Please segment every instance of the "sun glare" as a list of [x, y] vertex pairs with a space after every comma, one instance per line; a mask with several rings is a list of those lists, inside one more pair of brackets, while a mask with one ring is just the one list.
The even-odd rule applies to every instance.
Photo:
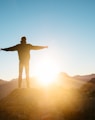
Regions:
[[59, 67], [57, 62], [54, 62], [56, 61], [50, 58], [45, 58], [41, 60], [40, 60], [36, 65], [35, 69], [34, 74], [37, 78], [39, 84], [43, 86], [49, 86], [49, 85], [54, 83], [55, 82], [55, 78], [56, 78], [59, 72]]

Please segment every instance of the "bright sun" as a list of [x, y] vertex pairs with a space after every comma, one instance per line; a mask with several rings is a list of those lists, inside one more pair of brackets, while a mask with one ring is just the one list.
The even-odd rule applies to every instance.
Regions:
[[55, 78], [56, 78], [59, 72], [59, 67], [57, 63], [58, 62], [54, 62], [56, 61], [50, 58], [45, 58], [41, 60], [36, 64], [34, 74], [37, 78], [38, 80], [38, 82], [40, 85], [47, 86], [55, 82]]

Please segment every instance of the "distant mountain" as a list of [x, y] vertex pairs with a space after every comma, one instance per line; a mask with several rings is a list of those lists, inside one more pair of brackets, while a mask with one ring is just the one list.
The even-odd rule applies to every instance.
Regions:
[[91, 74], [87, 75], [77, 75], [72, 77], [79, 80], [87, 81], [92, 80], [90, 79], [95, 78], [95, 74]]
[[1, 79], [0, 80], [0, 85], [7, 83], [8, 82]]
[[88, 83], [92, 83], [95, 84], [95, 78], [90, 78], [92, 79], [88, 81]]
[[[68, 89], [71, 88], [78, 88], [78, 89], [84, 85], [85, 85], [86, 82], [91, 81], [89, 82], [93, 81], [94, 84], [94, 82], [93, 78], [95, 78], [95, 74], [86, 75], [82, 76], [78, 75], [79, 76], [73, 76], [73, 77], [68, 75], [67, 73], [61, 72], [56, 79], [57, 82], [53, 85], [58, 86], [60, 86], [67, 89], [68, 87]], [[0, 99], [1, 99], [9, 94], [11, 93], [9, 92], [11, 92], [18, 87], [18, 80], [16, 79], [12, 79], [14, 80], [8, 81], [0, 80]], [[39, 87], [39, 85], [37, 85], [36, 78], [31, 78], [30, 81], [31, 87]], [[26, 83], [24, 79], [23, 81], [23, 85], [21, 85], [25, 88], [26, 87]]]
[[[91, 78], [88, 82], [85, 82], [87, 83], [83, 85], [81, 89], [84, 91], [86, 91], [89, 95], [90, 93], [90, 95], [94, 93], [95, 94], [95, 78]], [[95, 95], [94, 95], [94, 96], [95, 96]]]
[[[57, 82], [53, 85], [58, 86], [60, 86], [67, 89], [74, 88], [80, 88], [84, 83], [85, 85], [85, 82], [81, 80], [74, 77], [69, 76], [67, 73], [61, 72], [56, 79]], [[7, 82], [3, 81], [1, 81], [2, 84], [0, 86], [0, 99], [1, 99], [9, 94], [11, 93], [9, 92], [11, 92], [18, 87], [18, 80], [17, 79], [13, 79], [13, 80]], [[33, 88], [38, 87], [39, 87], [39, 86], [36, 81], [38, 80], [36, 78], [32, 78], [31, 77], [30, 82], [32, 88], [35, 87]], [[23, 79], [22, 86], [23, 87], [25, 88], [26, 86], [26, 81], [24, 80]]]
[[[2, 84], [0, 84], [0, 99], [4, 98], [5, 97], [9, 94], [15, 89], [18, 88], [18, 79], [13, 79], [13, 80], [5, 82], [6, 81], [2, 81]], [[38, 87], [37, 83], [35, 82], [37, 81], [36, 78], [30, 78], [30, 87], [34, 88], [32, 87]], [[22, 88], [26, 88], [26, 82], [23, 78], [22, 84]]]
[[76, 77], [69, 76], [67, 73], [61, 72], [58, 77], [57, 80], [58, 80], [58, 84], [59, 84], [65, 88], [80, 88], [83, 84], [84, 86], [85, 82], [81, 80], [76, 78]]
[[6, 81], [8, 82], [2, 81], [2, 84], [0, 84], [0, 98], [1, 100], [4, 96], [5, 97], [12, 91], [16, 88], [17, 88], [17, 80], [13, 80], [9, 81]]

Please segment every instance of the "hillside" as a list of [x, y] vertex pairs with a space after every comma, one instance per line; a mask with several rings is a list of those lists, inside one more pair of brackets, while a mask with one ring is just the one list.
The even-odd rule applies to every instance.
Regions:
[[[25, 88], [19, 89], [15, 89], [8, 95], [2, 99], [0, 101], [0, 120], [94, 120], [95, 118], [95, 89], [90, 88], [92, 87], [87, 87], [85, 86], [88, 86], [88, 83], [79, 89], [74, 88], [66, 89], [65, 89], [61, 86], [52, 86], [48, 88], [31, 88], [29, 89]], [[87, 88], [86, 92], [83, 88], [85, 87]], [[94, 84], [93, 88], [95, 87], [95, 85]]]
[[[57, 86], [58, 87], [59, 86], [65, 88], [63, 89], [78, 88], [78, 90], [81, 86], [85, 84], [85, 82], [83, 82], [80, 80], [78, 80], [70, 76], [65, 73], [60, 73], [56, 79], [57, 82], [53, 84], [55, 85], [52, 86]], [[15, 89], [18, 87], [18, 80], [17, 79], [13, 79], [13, 80], [7, 82], [3, 81], [2, 80], [2, 84], [0, 84], [0, 99], [4, 98], [5, 97]], [[35, 78], [31, 78], [30, 80], [30, 84], [31, 88], [39, 88], [40, 87], [37, 82], [37, 79]], [[22, 88], [25, 88], [26, 86], [26, 82], [24, 79], [22, 83]]]
[[[45, 88], [37, 88], [25, 89], [27, 88], [17, 89], [13, 90], [9, 95], [1, 100], [0, 101], [0, 120], [48, 120], [46, 119], [53, 120], [73, 120], [74, 118], [78, 118], [76, 119], [79, 120], [77, 114], [77, 113], [81, 114], [79, 113], [84, 110], [82, 109], [83, 105], [82, 94], [80, 94], [80, 91], [76, 89], [65, 89], [62, 87], [51, 87], [47, 89]], [[72, 117], [71, 115], [72, 113]], [[82, 118], [81, 120], [83, 120]]]
[[[59, 87], [58, 86], [65, 88], [63, 89], [80, 89], [80, 87], [84, 85], [87, 81], [86, 79], [84, 80], [82, 80], [83, 76], [80, 77], [80, 79], [76, 77], [69, 76], [69, 75], [63, 72], [62, 72], [57, 76], [56, 81], [58, 82], [54, 83], [54, 87], [55, 86]], [[5, 81], [1, 80], [0, 89], [0, 99], [4, 98], [5, 97], [15, 89], [18, 87], [18, 80], [17, 79], [13, 79], [13, 80], [6, 82], [8, 81]], [[37, 82], [37, 80], [34, 76], [33, 78], [30, 78], [30, 84], [31, 88], [36, 88], [40, 87]], [[24, 79], [22, 83], [22, 88], [25, 88], [26, 86], [26, 82]], [[91, 78], [92, 75], [87, 76], [89, 77], [90, 76]]]
[[48, 118], [50, 120], [58, 120], [59, 115], [59, 111], [56, 110], [56, 105], [54, 108], [52, 104], [51, 106], [51, 102], [49, 97], [46, 96], [49, 95], [45, 93], [47, 93], [47, 91], [40, 89], [28, 89], [22, 88], [24, 89], [16, 89], [13, 91], [6, 97], [0, 101], [0, 120], [45, 120], [43, 119]]

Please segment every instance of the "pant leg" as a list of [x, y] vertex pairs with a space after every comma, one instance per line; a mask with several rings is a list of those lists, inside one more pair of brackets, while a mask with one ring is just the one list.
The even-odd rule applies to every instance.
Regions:
[[18, 84], [18, 88], [21, 88], [22, 80], [22, 75], [23, 69], [23, 65], [20, 61], [19, 63], [19, 73]]
[[29, 79], [29, 61], [27, 61], [26, 65], [25, 63], [25, 68], [26, 78], [27, 88], [31, 87], [30, 86]]

